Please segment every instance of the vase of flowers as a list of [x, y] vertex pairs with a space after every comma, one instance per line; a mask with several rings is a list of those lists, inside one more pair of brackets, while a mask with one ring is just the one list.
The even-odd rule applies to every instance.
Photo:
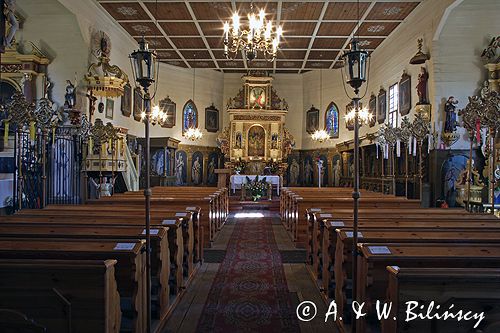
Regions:
[[240, 158], [234, 163], [233, 167], [236, 174], [238, 175], [244, 170], [246, 166], [246, 162]]
[[247, 175], [246, 180], [245, 189], [247, 193], [249, 193], [252, 198], [253, 201], [257, 201], [263, 197], [267, 194], [268, 186], [269, 186], [267, 182], [266, 181], [266, 177], [265, 177], [260, 180], [258, 175], [254, 180], [251, 180]]

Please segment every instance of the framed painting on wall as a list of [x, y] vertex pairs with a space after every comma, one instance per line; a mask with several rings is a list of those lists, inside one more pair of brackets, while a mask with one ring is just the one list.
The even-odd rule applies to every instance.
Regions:
[[218, 132], [219, 128], [219, 111], [213, 104], [209, 107], [205, 108], [205, 129], [209, 132]]
[[121, 98], [121, 111], [123, 116], [128, 117], [131, 115], [132, 103], [132, 90], [130, 84], [127, 83], [124, 87], [124, 93], [122, 97]]
[[112, 120], [113, 118], [114, 104], [114, 100], [107, 97], [106, 102], [105, 117]]
[[376, 116], [377, 122], [380, 124], [384, 123], [386, 118], [387, 110], [387, 94], [385, 89], [381, 88], [378, 94], [377, 101], [378, 106]]
[[370, 119], [369, 126], [371, 127], [375, 126], [376, 121], [377, 105], [377, 100], [376, 96], [372, 93], [369, 102], [369, 112], [372, 116], [371, 121]]
[[311, 106], [311, 108], [307, 111], [306, 116], [306, 130], [308, 134], [312, 134], [317, 130], [319, 129], [319, 110], [317, 109], [313, 106]]
[[171, 128], [175, 126], [176, 122], [176, 103], [174, 103], [167, 95], [167, 98], [160, 100], [159, 105], [160, 109], [164, 111], [166, 114], [166, 120], [160, 125], [164, 128]]
[[136, 121], [141, 121], [141, 117], [143, 109], [143, 100], [142, 93], [139, 87], [134, 89], [133, 112], [133, 116]]
[[399, 107], [400, 115], [403, 116], [408, 115], [410, 111], [411, 107], [411, 77], [404, 72], [401, 79], [399, 83]]

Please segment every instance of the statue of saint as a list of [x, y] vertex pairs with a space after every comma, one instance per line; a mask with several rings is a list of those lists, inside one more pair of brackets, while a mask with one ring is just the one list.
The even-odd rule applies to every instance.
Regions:
[[8, 47], [8, 48], [12, 47], [12, 42], [16, 33], [19, 28], [19, 23], [16, 17], [15, 16], [15, 12], [16, 0], [5, 0], [3, 9], [6, 20], [10, 25], [10, 28], [7, 34], [4, 39], [4, 46]]
[[300, 169], [299, 165], [296, 159], [293, 159], [291, 164], [290, 167], [290, 185], [297, 185]]
[[418, 97], [419, 97], [418, 105], [425, 104], [429, 104], [427, 97], [427, 84], [429, 76], [428, 72], [427, 72], [425, 67], [421, 67], [421, 72], [418, 76], [418, 83], [416, 87]]
[[334, 178], [333, 183], [334, 181], [334, 186], [336, 187], [340, 186], [340, 179], [341, 169], [340, 160], [337, 160], [333, 167], [333, 174]]
[[176, 161], [175, 172], [176, 180], [176, 184], [179, 185], [184, 185], [183, 176], [184, 160], [182, 156], [182, 155], [179, 154]]
[[201, 169], [201, 165], [199, 156], [197, 156], [192, 166], [192, 180], [195, 185], [196, 183], [196, 185], [201, 183], [201, 174], [202, 170]]
[[456, 107], [455, 105], [459, 102], [452, 96], [450, 96], [445, 104], [445, 108], [444, 106], [446, 117], [445, 122], [444, 133], [454, 133], [456, 130], [457, 121], [456, 120], [456, 115], [455, 111]]
[[216, 181], [215, 166], [216, 168], [215, 159], [213, 156], [212, 158], [208, 165], [208, 183], [211, 184], [215, 183]]
[[308, 185], [312, 184], [313, 174], [313, 168], [309, 160], [306, 163], [304, 170], [305, 172], [305, 180], [307, 185]]
[[67, 83], [65, 97], [65, 102], [64, 104], [66, 109], [71, 109], [75, 106], [76, 102], [76, 88], [74, 84], [69, 80], [66, 80]]

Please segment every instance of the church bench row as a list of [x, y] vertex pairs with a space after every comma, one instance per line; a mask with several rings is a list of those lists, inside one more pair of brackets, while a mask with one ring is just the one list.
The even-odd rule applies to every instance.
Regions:
[[[193, 257], [194, 244], [193, 239], [192, 216], [187, 213], [187, 216], [181, 217], [173, 215], [169, 216], [152, 216], [151, 221], [151, 228], [168, 227], [168, 245], [170, 252], [170, 272], [173, 290], [176, 290], [183, 287], [184, 283], [184, 277], [187, 280], [191, 279], [194, 271], [194, 264], [198, 265], [199, 262], [194, 263], [194, 255]], [[128, 215], [122, 217], [106, 216], [88, 217], [84, 212], [80, 214], [72, 214], [70, 218], [66, 214], [58, 215], [39, 215], [45, 210], [33, 210], [33, 214], [20, 214], [3, 218], [0, 221], [22, 223], [38, 223], [56, 225], [89, 226], [97, 228], [109, 227], [134, 226], [141, 229], [141, 239], [145, 237], [142, 233], [144, 229], [143, 223], [143, 218]]]
[[[227, 189], [222, 189], [215, 192], [213, 188], [186, 188], [182, 187], [182, 192], [177, 188], [172, 188], [154, 187], [151, 199], [151, 207], [177, 207], [175, 208], [194, 206], [200, 207], [202, 211], [199, 220], [205, 234], [204, 243], [204, 247], [210, 247], [218, 232], [227, 219], [229, 205], [228, 193]], [[115, 195], [111, 197], [106, 197], [96, 200], [89, 200], [87, 203], [100, 205], [107, 204], [113, 205], [144, 206], [144, 198], [142, 192], [128, 192], [124, 194]]]
[[[116, 260], [115, 271], [115, 276], [118, 292], [122, 301], [129, 300], [128, 308], [122, 308], [122, 318], [126, 314], [132, 318], [132, 322], [128, 330], [132, 329], [133, 332], [144, 332], [146, 323], [145, 308], [145, 264], [144, 241], [129, 242], [127, 248], [117, 249], [118, 242], [114, 240], [80, 240], [54, 239], [50, 240], [36, 239], [6, 239], [0, 238], [0, 260], [35, 259], [52, 259], [78, 261], [83, 260], [106, 260], [111, 259]], [[24, 276], [15, 274], [21, 281]], [[32, 280], [32, 284], [36, 285], [36, 280]], [[24, 295], [21, 290], [20, 296]], [[35, 320], [40, 319], [35, 316]]]
[[[168, 220], [167, 224], [158, 225], [152, 233], [152, 275], [158, 285], [153, 291], [158, 303], [158, 315], [154, 318], [161, 320], [165, 318], [176, 298], [180, 296], [181, 292], [188, 284], [193, 275], [192, 267], [184, 249], [182, 227], [182, 217], [175, 220]], [[48, 222], [46, 217], [39, 218], [40, 222], [35, 222], [30, 218], [28, 223], [22, 223], [22, 216], [14, 216], [19, 219], [15, 225], [11, 222], [2, 224], [2, 230], [6, 232], [11, 236], [23, 237], [23, 234], [15, 233], [12, 229], [18, 227], [25, 231], [30, 228], [33, 229], [27, 233], [36, 234], [36, 238], [43, 237], [40, 233], [46, 231], [51, 232], [44, 237], [61, 237], [65, 239], [74, 238], [82, 238], [82, 233], [89, 232], [88, 237], [95, 240], [96, 230], [100, 230], [98, 238], [101, 239], [109, 237], [116, 242], [126, 242], [124, 238], [133, 239], [144, 239], [144, 227], [138, 223], [134, 231], [129, 227], [123, 227], [121, 224], [128, 224], [128, 217], [122, 218], [120, 223], [113, 221], [114, 224], [100, 224], [103, 220], [96, 219], [92, 224], [88, 219], [76, 220], [74, 218], [70, 221], [63, 217]], [[168, 225], [168, 238], [163, 236], [159, 247], [157, 241], [163, 233], [164, 225]], [[140, 310], [145, 311], [145, 304], [141, 303]], [[44, 230], [40, 231], [39, 227], [48, 227]], [[42, 223], [50, 223], [49, 226]], [[191, 271], [188, 276], [188, 269]]]
[[[71, 216], [75, 218], [89, 218], [85, 221], [100, 219], [117, 219], [117, 212], [128, 217], [134, 217], [138, 220], [137, 225], [144, 225], [145, 213], [144, 207], [138, 207], [106, 205], [95, 207], [88, 205], [67, 206], [63, 205], [59, 206], [51, 205], [41, 210], [23, 210], [16, 215], [42, 222], [54, 220], [64, 217]], [[184, 221], [183, 228], [185, 234], [185, 244], [186, 248], [191, 241], [193, 245], [186, 249], [193, 258], [193, 262], [203, 261], [203, 231], [199, 224], [200, 207], [186, 207], [183, 206], [178, 209], [174, 207], [165, 208], [153, 207], [150, 214], [152, 221], [157, 224], [164, 220], [180, 218]], [[62, 222], [67, 222], [64, 218]]]
[[[306, 247], [308, 242], [307, 231], [307, 217], [306, 213], [308, 208], [315, 207], [319, 209], [345, 209], [352, 208], [354, 201], [343, 193], [332, 191], [331, 194], [336, 193], [335, 196], [331, 195], [316, 197], [296, 196], [289, 194], [291, 198], [288, 205], [284, 209], [282, 219], [286, 229], [288, 230], [297, 247]], [[419, 201], [390, 196], [382, 196], [378, 195], [376, 196], [363, 198], [359, 200], [360, 208], [416, 208], [420, 206]]]
[[[454, 235], [462, 235], [462, 232], [472, 233], [476, 231], [483, 233], [500, 233], [500, 224], [494, 221], [489, 222], [467, 221], [455, 221], [447, 220], [443, 221], [421, 220], [403, 220], [399, 219], [391, 220], [389, 215], [385, 221], [376, 222], [369, 220], [360, 220], [359, 229], [362, 236], [367, 232], [373, 230], [380, 232], [382, 230], [407, 232], [410, 236], [407, 238], [412, 241], [416, 238], [413, 234], [430, 231], [437, 233], [441, 231], [446, 232], [453, 232], [452, 240], [458, 242], [469, 242], [471, 241]], [[338, 248], [337, 243], [338, 239], [337, 234], [340, 230], [352, 231], [352, 220], [324, 220], [324, 228], [323, 237], [320, 241], [321, 246], [316, 246], [313, 251], [307, 262], [314, 280], [321, 285], [325, 296], [332, 297], [332, 287], [334, 283], [334, 278], [332, 274]], [[352, 258], [344, 256], [340, 262], [349, 262]], [[365, 241], [365, 237], [360, 237], [359, 242]], [[484, 235], [486, 239], [491, 239], [488, 235]], [[380, 242], [386, 241], [381, 237]], [[351, 247], [345, 247], [347, 251]]]
[[[10, 312], [9, 320], [10, 324], [0, 321], [0, 327], [10, 332], [14, 332], [19, 324], [30, 326], [37, 325], [46, 328], [48, 332], [64, 332], [85, 333], [90, 332], [119, 333], [122, 314], [120, 308], [120, 298], [115, 277], [115, 267], [118, 260], [65, 260], [43, 259], [0, 259], [0, 309]], [[22, 314], [36, 323], [24, 320], [20, 323], [12, 318], [14, 314]]]
[[[388, 243], [415, 243], [430, 244], [434, 243], [465, 244], [476, 244], [480, 243], [491, 244], [500, 244], [500, 228], [493, 230], [470, 230], [464, 231], [451, 228], [444, 230], [437, 231], [429, 229], [423, 230], [416, 228], [394, 229], [387, 228], [374, 231], [372, 229], [362, 230], [361, 235], [360, 242], [365, 243], [381, 243], [382, 245]], [[330, 245], [328, 250], [329, 254], [324, 256], [322, 280], [324, 283], [324, 297], [331, 298], [334, 297], [330, 291], [335, 287], [335, 299], [345, 303], [346, 296], [346, 281], [352, 279], [352, 254], [351, 250], [352, 246], [352, 230], [341, 228], [343, 229], [336, 229], [336, 242]], [[466, 233], [468, 237], [463, 237]], [[329, 284], [325, 284], [328, 280]]]
[[[413, 332], [471, 332], [477, 331], [488, 332], [500, 332], [500, 269], [494, 268], [412, 268], [397, 266], [387, 266], [388, 278], [387, 301], [392, 305], [391, 310], [387, 319], [382, 319], [381, 324], [382, 333]], [[477, 320], [466, 321], [440, 320], [414, 320], [410, 322], [405, 322], [406, 314], [406, 302], [416, 301], [427, 306], [433, 301], [437, 304], [442, 304], [441, 308], [446, 311], [452, 304], [456, 305], [450, 312], [454, 313], [460, 309], [474, 313], [484, 312], [485, 319], [474, 329]], [[393, 320], [395, 316], [397, 321]]]
[[[448, 222], [471, 221], [472, 218], [475, 221], [488, 221], [497, 222], [498, 220], [490, 214], [472, 214], [460, 209], [419, 208], [410, 211], [407, 209], [359, 209], [359, 221], [366, 222], [364, 221], [382, 222], [389, 220], [398, 222], [399, 220], [408, 222], [412, 221], [429, 222]], [[307, 238], [306, 249], [307, 263], [313, 264], [313, 253], [320, 256], [323, 239], [324, 224], [322, 220], [332, 220], [353, 221], [352, 209], [337, 209], [333, 210], [317, 208], [311, 208], [306, 210], [307, 222]]]
[[[356, 320], [357, 332], [373, 332], [377, 329], [378, 321], [370, 321], [374, 314], [370, 307], [376, 299], [385, 299], [388, 286], [388, 279], [387, 266], [398, 266], [412, 268], [500, 268], [500, 244], [430, 244], [426, 243], [414, 244], [405, 243], [401, 244], [383, 244], [388, 253], [384, 254], [378, 243], [363, 243], [358, 246], [360, 253], [358, 260], [358, 288], [357, 299], [366, 301], [366, 309], [369, 315]], [[483, 294], [489, 291], [486, 285], [481, 290]], [[375, 329], [367, 326], [368, 319]], [[443, 295], [439, 291], [436, 295]], [[458, 332], [464, 332], [461, 328]]]

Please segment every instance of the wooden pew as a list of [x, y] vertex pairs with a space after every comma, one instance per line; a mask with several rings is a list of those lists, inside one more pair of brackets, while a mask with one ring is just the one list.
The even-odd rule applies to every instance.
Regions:
[[[116, 333], [120, 331], [121, 314], [120, 305], [120, 296], [117, 290], [117, 283], [115, 279], [115, 268], [116, 260], [95, 261], [80, 260], [0, 259], [0, 308], [13, 310], [23, 314], [45, 328], [47, 332], [67, 332], [82, 333], [93, 332]], [[7, 323], [1, 323], [0, 331], [9, 328]], [[11, 322], [12, 328], [9, 332], [20, 331], [16, 329], [15, 324]]]
[[366, 322], [374, 313], [370, 311], [374, 299], [384, 299], [388, 284], [388, 275], [386, 271], [386, 266], [419, 267], [440, 268], [500, 268], [500, 244], [443, 244], [433, 243], [395, 244], [363, 243], [358, 246], [360, 254], [358, 258], [358, 286], [357, 299], [366, 302], [367, 317], [359, 318], [356, 322], [357, 332], [371, 332], [367, 329]]
[[[382, 319], [381, 326], [383, 333], [412, 332], [447, 332], [464, 333], [477, 331], [484, 332], [494, 332], [500, 329], [500, 269], [492, 268], [416, 268], [392, 266], [387, 266], [388, 278], [387, 302], [391, 302], [392, 306], [388, 319]], [[464, 321], [446, 320], [423, 320], [417, 319], [406, 323], [406, 305], [407, 301], [417, 301], [421, 304], [429, 305], [433, 300], [436, 305], [440, 305], [442, 310], [437, 313], [448, 309], [451, 304], [455, 305], [451, 312], [455, 312], [460, 309], [464, 309], [464, 314], [468, 311], [475, 313], [484, 312], [485, 319], [474, 329], [477, 320]]]
[[[361, 232], [360, 242], [365, 243], [415, 243], [430, 244], [435, 243], [466, 244], [491, 243], [500, 244], [500, 228], [495, 231], [478, 229], [472, 230], [450, 228], [445, 230], [439, 230], [412, 228], [407, 228], [404, 230], [397, 228], [394, 229], [386, 228], [384, 229], [368, 229]], [[346, 297], [346, 285], [345, 281], [352, 278], [352, 254], [351, 250], [352, 244], [352, 230], [340, 229], [336, 229], [337, 239], [335, 251], [335, 258], [333, 262], [325, 262], [323, 266], [332, 266], [335, 284], [335, 299], [339, 301], [342, 300], [345, 305]], [[327, 272], [325, 275], [325, 282], [331, 275]], [[327, 291], [332, 286], [325, 289]]]
[[[89, 216], [111, 215], [116, 217], [116, 211], [128, 216], [132, 215], [135, 216], [144, 217], [144, 207], [111, 205], [100, 205], [97, 207], [90, 205], [49, 205], [41, 211], [45, 213], [38, 213], [36, 214], [55, 215], [63, 215], [67, 214], [72, 215], [76, 212], [88, 212]], [[195, 264], [203, 262], [203, 230], [200, 225], [201, 208], [193, 206], [169, 206], [167, 207], [153, 207], [152, 211], [154, 215], [158, 215], [161, 219], [161, 214], [167, 214], [164, 216], [170, 216], [173, 214], [188, 212], [192, 213], [192, 226], [187, 225], [186, 220], [183, 225], [185, 232], [192, 227], [192, 231], [185, 236], [192, 236], [193, 248], [193, 263]], [[23, 210], [18, 214], [33, 214], [33, 211], [27, 210]], [[190, 244], [186, 238], [184, 244]]]
[[[113, 240], [121, 242], [126, 242], [130, 240], [144, 240], [145, 230], [141, 227], [113, 226], [76, 226], [72, 224], [47, 224], [28, 222], [19, 222], [14, 225], [11, 223], [0, 223], [0, 239], [11, 239], [15, 238], [32, 239], [74, 239], [97, 240], [101, 239], [108, 240]], [[166, 317], [171, 306], [170, 297], [170, 287], [169, 283], [170, 271], [170, 253], [167, 235], [168, 227], [156, 227], [151, 230], [151, 267], [153, 283], [154, 284], [153, 293], [158, 310], [153, 311], [153, 319], [161, 320]]]
[[[184, 244], [182, 226], [185, 217], [179, 217], [174, 215], [166, 218], [167, 219], [151, 217], [151, 227], [168, 227], [168, 244], [170, 255], [170, 294], [177, 295], [190, 281], [193, 277], [193, 271], [185, 281], [183, 269], [188, 258], [184, 256]], [[97, 228], [115, 226], [130, 226], [143, 227], [143, 219], [135, 216], [124, 216], [118, 218], [114, 216], [86, 217], [84, 213], [83, 216], [73, 215], [71, 218], [71, 224], [75, 226], [93, 226]], [[44, 216], [37, 214], [44, 210], [33, 210], [33, 214], [28, 214], [9, 216], [2, 219], [0, 221], [11, 222], [24, 222], [29, 219], [29, 223], [40, 223], [61, 224], [65, 225], [69, 223], [67, 215], [62, 214], [61, 216], [53, 215]]]
[[[369, 225], [369, 221], [378, 222], [382, 222], [387, 220], [404, 221], [408, 222], [415, 221], [429, 222], [440, 221], [446, 223], [451, 222], [466, 221], [471, 223], [476, 220], [497, 222], [498, 220], [490, 214], [473, 215], [469, 213], [465, 213], [461, 210], [448, 210], [433, 208], [420, 208], [411, 211], [398, 209], [366, 209], [360, 210], [360, 221]], [[322, 255], [324, 224], [324, 220], [333, 220], [334, 215], [343, 221], [352, 221], [352, 212], [344, 215], [337, 214], [338, 210], [332, 211], [326, 211], [322, 209], [315, 208], [307, 209], [308, 221], [308, 240], [306, 248], [307, 258], [307, 264], [311, 266], [311, 272], [315, 278], [321, 278]], [[316, 211], [321, 210], [321, 212]]]
[[[143, 241], [136, 242], [118, 243], [114, 241], [59, 240], [15, 239], [0, 239], [0, 259], [49, 259], [72, 260], [102, 260], [113, 259], [117, 261], [115, 268], [115, 276], [120, 297], [131, 300], [131, 309], [122, 308], [122, 315], [126, 316], [129, 312], [132, 320], [131, 329], [137, 333], [145, 331], [146, 324], [145, 301], [145, 258]], [[122, 329], [128, 329], [122, 325]]]

